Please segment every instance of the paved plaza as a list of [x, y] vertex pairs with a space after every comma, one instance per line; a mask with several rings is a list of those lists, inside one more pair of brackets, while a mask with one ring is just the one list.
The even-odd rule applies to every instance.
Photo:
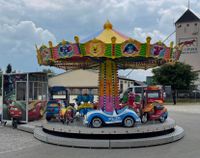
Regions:
[[33, 135], [22, 131], [12, 129], [11, 127], [0, 127], [0, 158], [13, 158], [11, 157], [20, 158], [56, 158], [94, 158], [98, 157], [105, 158], [119, 158], [123, 157], [130, 158], [136, 157], [141, 158], [170, 158], [199, 158], [200, 154], [200, 149], [199, 151], [200, 143], [200, 135], [199, 137], [200, 129], [199, 123], [200, 117], [200, 105], [177, 105], [175, 106], [171, 105], [167, 106], [170, 112], [170, 116], [176, 120], [177, 124], [184, 128], [185, 132], [185, 137], [181, 140], [177, 142], [169, 144], [158, 146], [142, 148], [120, 149], [94, 149], [76, 148], [72, 148], [57, 146], [52, 145], [43, 143], [33, 138]]

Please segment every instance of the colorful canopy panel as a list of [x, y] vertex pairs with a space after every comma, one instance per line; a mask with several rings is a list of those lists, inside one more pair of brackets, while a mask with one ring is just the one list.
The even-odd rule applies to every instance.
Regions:
[[54, 47], [51, 41], [49, 43], [49, 47], [44, 45], [40, 47], [37, 51], [38, 63], [41, 65], [50, 65], [65, 69], [84, 68], [94, 68], [98, 66], [101, 61], [107, 58], [114, 60], [117, 60], [118, 64], [122, 69], [129, 68], [147, 68], [157, 66], [164, 63], [169, 62], [173, 62], [178, 60], [181, 52], [181, 45], [173, 47], [172, 41], [169, 48], [163, 42], [158, 42], [150, 45], [151, 38], [147, 36], [146, 43], [142, 43], [138, 41], [128, 37], [118, 32], [112, 28], [112, 24], [108, 21], [104, 25], [104, 31], [100, 32], [94, 36], [88, 41], [80, 43], [79, 38], [75, 35], [75, 44], [64, 40]]

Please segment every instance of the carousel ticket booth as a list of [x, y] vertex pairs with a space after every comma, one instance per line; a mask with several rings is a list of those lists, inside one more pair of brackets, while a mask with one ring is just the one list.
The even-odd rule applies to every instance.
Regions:
[[42, 118], [44, 114], [48, 93], [47, 75], [46, 73], [38, 72], [35, 72], [31, 73], [26, 73], [4, 74], [3, 77], [3, 84], [2, 93], [3, 97], [2, 106], [3, 104], [2, 113], [2, 120], [5, 121], [13, 120], [14, 119], [21, 122], [26, 123], [29, 121], [38, 120]]

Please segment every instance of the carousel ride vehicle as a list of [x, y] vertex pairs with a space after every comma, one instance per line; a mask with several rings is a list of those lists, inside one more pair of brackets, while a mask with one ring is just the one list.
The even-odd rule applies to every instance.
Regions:
[[87, 115], [86, 114], [90, 111], [91, 111], [95, 108], [94, 104], [95, 106], [94, 101], [94, 95], [91, 94], [91, 91], [90, 94], [85, 93], [83, 94], [79, 94], [75, 100], [76, 100], [76, 104], [78, 105], [77, 110], [81, 116]]
[[119, 110], [114, 110], [113, 113], [108, 113], [104, 112], [101, 110], [94, 110], [87, 113], [84, 120], [84, 124], [90, 127], [97, 128], [98, 128], [104, 125], [109, 124], [120, 124], [125, 127], [134, 127], [135, 123], [139, 124], [140, 123], [141, 123], [140, 117], [132, 110], [127, 108], [128, 107], [125, 107]]
[[51, 87], [50, 90], [50, 99], [47, 103], [46, 112], [46, 120], [49, 121], [54, 118], [55, 119], [59, 120], [60, 116], [59, 113], [60, 115], [60, 110], [64, 108], [68, 105], [68, 93], [65, 87], [57, 86], [53, 87]]
[[145, 98], [144, 105], [142, 110], [142, 114], [141, 119], [143, 123], [147, 123], [145, 122], [153, 120], [158, 120], [162, 123], [167, 119], [168, 115], [167, 108], [163, 106], [164, 100], [163, 92], [162, 88], [161, 88], [157, 86], [149, 86], [145, 88], [144, 93], [144, 100]]
[[76, 109], [74, 108], [74, 104], [71, 104], [66, 107], [62, 107], [59, 112], [59, 119], [64, 125], [65, 121], [68, 125], [71, 121], [72, 124], [74, 120], [76, 115]]
[[[146, 123], [148, 121], [153, 121], [157, 120], [161, 122], [162, 123], [167, 119], [168, 115], [167, 108], [162, 104], [164, 103], [163, 90], [158, 86], [148, 86], [144, 87], [142, 86], [138, 86], [134, 87], [135, 86], [132, 87], [127, 89], [124, 94], [121, 103], [122, 107], [126, 106], [132, 109], [140, 116], [141, 120], [142, 123]], [[140, 89], [139, 91], [134, 91], [135, 88]]]
[[49, 121], [54, 118], [54, 119], [58, 119], [59, 117], [60, 107], [61, 105], [55, 100], [51, 100], [47, 102], [46, 113], [46, 120]]

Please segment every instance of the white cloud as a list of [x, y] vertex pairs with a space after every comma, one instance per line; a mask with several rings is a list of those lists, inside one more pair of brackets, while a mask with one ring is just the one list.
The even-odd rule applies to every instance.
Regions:
[[150, 32], [147, 31], [139, 27], [135, 27], [137, 28], [134, 28], [133, 32], [133, 36], [134, 38], [139, 40], [143, 42], [147, 42], [145, 41], [148, 36], [150, 36], [152, 40], [151, 39], [151, 43], [154, 43], [159, 41], [163, 41], [167, 36], [163, 34], [163, 33], [158, 30], [153, 30]]
[[[14, 25], [10, 25], [6, 24], [0, 25], [0, 36], [5, 38], [1, 38], [0, 40], [1, 46], [2, 44], [1, 48], [8, 46], [11, 50], [15, 48], [16, 47], [19, 49], [25, 49], [28, 47], [33, 47], [36, 43], [41, 45], [42, 44], [48, 44], [48, 41], [51, 40], [55, 42], [56, 40], [55, 36], [50, 32], [48, 30], [37, 27], [35, 25], [32, 21], [22, 21], [18, 24]], [[32, 53], [30, 52], [25, 52], [28, 53]]]
[[[48, 40], [59, 41], [63, 39], [69, 40], [73, 40], [74, 35], [79, 35], [81, 39], [102, 29], [104, 22], [108, 19], [112, 22], [115, 29], [134, 38], [144, 42], [147, 36], [152, 36], [152, 43], [160, 40], [164, 40], [168, 35], [174, 31], [173, 21], [177, 20], [184, 12], [187, 7], [188, 0], [140, 0], [142, 1], [134, 0], [16, 0], [18, 1], [10, 0], [0, 0], [0, 38], [0, 45], [1, 49], [0, 56], [0, 67], [5, 67], [6, 62], [11, 62], [15, 64], [17, 69], [30, 70], [37, 68], [37, 64], [34, 47], [35, 43], [39, 45], [43, 43], [47, 44]], [[198, 14], [200, 5], [200, 0], [190, 0], [192, 10]], [[27, 60], [23, 57], [24, 64], [18, 64], [21, 56], [17, 54], [25, 54], [29, 59]], [[34, 64], [30, 64], [30, 60], [34, 60]], [[175, 38], [172, 37], [167, 43]], [[16, 57], [11, 57], [11, 54]]]
[[33, 71], [33, 67], [37, 67], [36, 52], [34, 45], [37, 43], [38, 44], [48, 44], [48, 41], [51, 40], [55, 43], [56, 42], [56, 38], [55, 37], [52, 33], [45, 29], [38, 27], [31, 21], [21, 21], [21, 22], [15, 25], [11, 25], [5, 24], [0, 25], [0, 38], [0, 46], [1, 50], [0, 55], [1, 63], [1, 67], [6, 67], [7, 64], [10, 63], [13, 65], [16, 65], [16, 68], [28, 71], [28, 68], [32, 67], [32, 69], [29, 69]]
[[58, 10], [63, 8], [64, 6], [62, 4], [63, 1], [59, 0], [60, 1], [56, 0], [58, 1], [46, 0], [23, 0], [23, 3], [24, 1], [26, 7], [30, 7], [37, 10], [44, 10], [49, 9]]

